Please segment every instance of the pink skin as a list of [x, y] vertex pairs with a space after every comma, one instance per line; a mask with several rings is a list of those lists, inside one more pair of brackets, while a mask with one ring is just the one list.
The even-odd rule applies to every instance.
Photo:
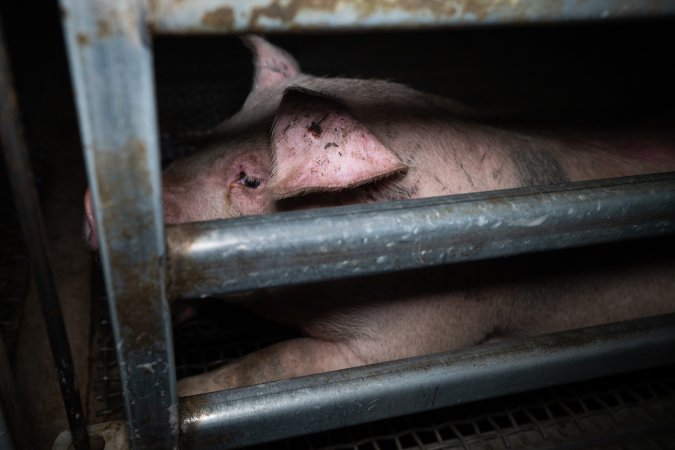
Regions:
[[[645, 140], [613, 138], [610, 148], [596, 135], [593, 140], [557, 139], [541, 134], [527, 134], [493, 128], [472, 119], [476, 114], [451, 101], [418, 92], [401, 85], [378, 80], [321, 79], [301, 73], [293, 57], [257, 36], [244, 39], [253, 52], [256, 71], [253, 89], [241, 110], [217, 129], [218, 139], [205, 149], [168, 167], [163, 175], [165, 221], [169, 224], [272, 213], [283, 208], [303, 208], [463, 193], [569, 180], [578, 180], [675, 170], [675, 145], [673, 137]], [[179, 395], [189, 395], [462, 347], [509, 336], [535, 334], [667, 312], [675, 310], [672, 293], [675, 269], [672, 265], [607, 273], [566, 275], [550, 284], [540, 280], [501, 281], [468, 288], [453, 285], [441, 291], [434, 286], [447, 284], [448, 275], [433, 276], [423, 283], [401, 276], [342, 282], [339, 289], [290, 289], [262, 297], [251, 306], [262, 315], [294, 325], [307, 334], [305, 338], [283, 342], [210, 373], [179, 381]], [[89, 191], [85, 196], [85, 233], [92, 248], [99, 246]]]

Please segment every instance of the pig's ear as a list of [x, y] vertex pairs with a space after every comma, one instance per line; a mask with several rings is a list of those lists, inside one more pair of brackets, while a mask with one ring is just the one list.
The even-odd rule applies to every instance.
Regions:
[[337, 190], [355, 187], [407, 169], [395, 154], [387, 148], [356, 118], [340, 103], [304, 90], [294, 88], [286, 91], [279, 107], [272, 130], [271, 142], [273, 159], [270, 186], [276, 198], [280, 199], [307, 192]]
[[284, 50], [274, 46], [264, 39], [255, 35], [244, 35], [242, 40], [246, 46], [250, 48], [254, 56], [254, 90], [274, 86], [295, 77], [300, 74], [300, 69], [298, 64], [292, 56]]

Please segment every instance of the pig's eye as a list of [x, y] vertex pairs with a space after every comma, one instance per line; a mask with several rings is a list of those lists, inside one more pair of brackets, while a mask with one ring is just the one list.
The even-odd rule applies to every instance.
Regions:
[[249, 176], [244, 172], [243, 171], [239, 173], [239, 183], [240, 183], [249, 188], [256, 188], [260, 186], [261, 182], [259, 179]]

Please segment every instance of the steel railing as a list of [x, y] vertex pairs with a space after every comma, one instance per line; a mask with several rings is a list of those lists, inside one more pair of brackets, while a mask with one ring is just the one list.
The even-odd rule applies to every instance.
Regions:
[[[586, 376], [665, 362], [674, 352], [659, 351], [673, 344], [673, 318], [667, 317], [514, 342], [364, 368], [178, 400], [176, 390], [167, 293], [178, 297], [275, 285], [291, 279], [298, 282], [364, 274], [621, 239], [661, 235], [673, 230], [673, 176], [667, 175], [455, 197], [204, 224], [169, 227], [166, 238], [162, 220], [161, 183], [150, 32], [167, 33], [397, 28], [402, 29], [502, 23], [508, 24], [675, 16], [673, 1], [593, 0], [572, 7], [567, 0], [545, 2], [497, 0], [481, 3], [472, 1], [444, 2], [375, 1], [364, 10], [364, 1], [282, 2], [271, 0], [240, 2], [232, 0], [192, 1], [76, 0], [60, 0], [88, 177], [95, 211], [104, 274], [120, 370], [130, 444], [135, 449], [189, 447], [232, 446], [474, 399]], [[306, 415], [316, 406], [322, 407], [320, 420], [287, 425], [289, 407]], [[284, 268], [258, 265], [257, 253], [283, 252]], [[282, 417], [290, 432], [268, 431], [253, 439], [251, 430], [259, 430]], [[316, 249], [317, 241], [307, 237], [306, 227], [322, 227], [321, 251], [307, 255], [307, 248]], [[259, 273], [253, 278], [233, 267], [225, 256], [248, 260], [247, 270]], [[484, 246], [457, 231], [465, 226], [487, 239]], [[543, 365], [555, 367], [556, 379], [541, 378]], [[380, 399], [369, 415], [361, 409], [374, 399]], [[330, 422], [331, 410], [350, 419]], [[501, 389], [494, 388], [495, 377], [506, 377]], [[489, 363], [487, 369], [476, 370], [478, 358]], [[269, 239], [268, 229], [274, 228], [278, 239]], [[546, 238], [539, 235], [542, 226], [551, 232]], [[360, 247], [368, 237], [367, 252]], [[257, 246], [237, 246], [244, 241]], [[165, 285], [171, 274], [171, 290]], [[630, 201], [631, 209], [620, 207]]]

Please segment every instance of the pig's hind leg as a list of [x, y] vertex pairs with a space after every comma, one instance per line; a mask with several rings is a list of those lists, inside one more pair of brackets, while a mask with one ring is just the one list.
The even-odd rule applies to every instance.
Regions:
[[294, 339], [282, 342], [252, 353], [237, 361], [204, 374], [183, 379], [178, 382], [178, 396], [186, 396], [285, 379], [362, 365], [366, 363], [353, 351], [349, 341], [341, 341], [333, 342], [310, 337]]
[[308, 321], [301, 327], [310, 337], [297, 338], [282, 342], [250, 354], [240, 360], [207, 373], [178, 381], [179, 396], [185, 396], [280, 380], [453, 349], [480, 343], [494, 335], [499, 315], [491, 301], [468, 301], [462, 296], [431, 296], [424, 299], [398, 299], [393, 301], [365, 304], [355, 309], [337, 310], [323, 315], [312, 315], [314, 320]]

